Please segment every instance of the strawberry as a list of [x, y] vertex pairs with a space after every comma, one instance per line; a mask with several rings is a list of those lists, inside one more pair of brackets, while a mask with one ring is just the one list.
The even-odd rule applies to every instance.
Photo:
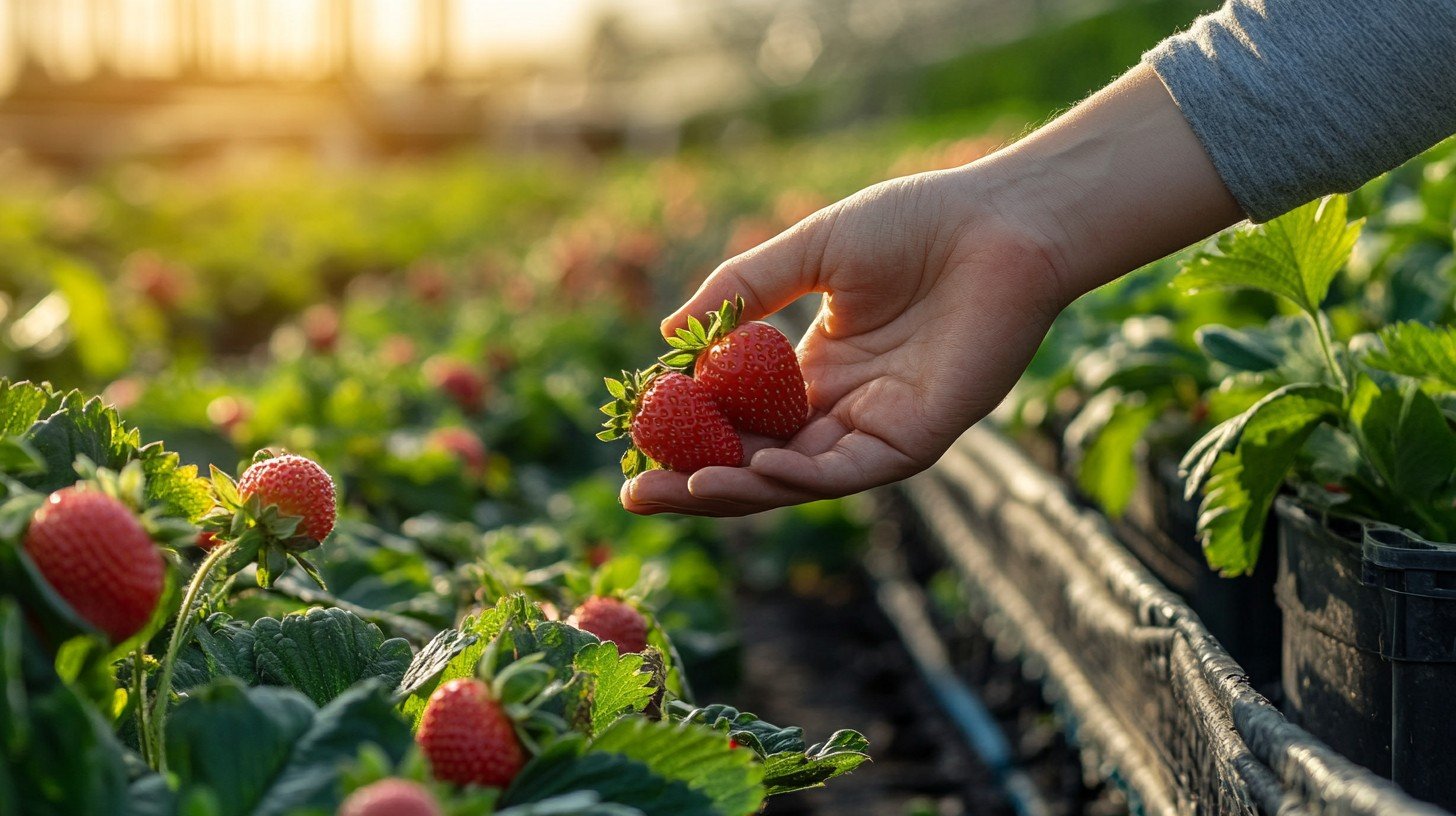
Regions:
[[357, 789], [341, 804], [337, 816], [442, 816], [442, 810], [434, 797], [423, 785], [409, 780], [397, 778], [387, 778]]
[[237, 485], [238, 492], [244, 500], [257, 496], [264, 506], [277, 505], [281, 514], [300, 518], [295, 535], [315, 543], [320, 542], [332, 531], [336, 518], [335, 486], [327, 472], [315, 462], [304, 457], [288, 454], [256, 462], [245, 471]]
[[120, 643], [140, 631], [151, 618], [163, 591], [165, 573], [162, 555], [134, 513], [122, 502], [97, 490], [73, 486], [53, 492], [32, 517], [22, 545], [46, 581], [81, 617], [106, 634], [113, 643]]
[[205, 552], [210, 552], [219, 542], [214, 531], [208, 530], [203, 530], [198, 533], [195, 541], [196, 545]]
[[491, 696], [489, 687], [479, 679], [457, 678], [440, 686], [429, 698], [415, 739], [429, 762], [436, 779], [461, 785], [474, 784], [491, 787], [504, 787], [515, 777], [525, 763], [525, 754], [510, 719], [501, 704]]
[[694, 318], [669, 341], [674, 350], [661, 359], [668, 368], [683, 369], [692, 365], [694, 378], [711, 397], [736, 429], [778, 439], [789, 439], [801, 428], [808, 416], [806, 385], [793, 345], [780, 331], [766, 323], [756, 321], [740, 324], [743, 301], [739, 298], [723, 305], [712, 317], [707, 328]]
[[319, 354], [330, 354], [336, 350], [341, 332], [341, 319], [337, 308], [327, 302], [310, 306], [302, 313], [300, 321], [303, 332], [310, 350]]
[[573, 613], [569, 622], [577, 628], [595, 635], [601, 640], [614, 642], [621, 653], [640, 653], [647, 647], [647, 624], [643, 615], [635, 608], [620, 600], [607, 597], [593, 597], [582, 603]]
[[445, 393], [467, 414], [477, 414], [483, 409], [486, 387], [484, 378], [463, 361], [441, 356], [435, 356], [426, 361], [424, 367], [426, 377], [431, 386]]
[[633, 445], [622, 458], [623, 473], [630, 477], [659, 464], [672, 470], [690, 473], [709, 466], [741, 467], [743, 456], [742, 442], [737, 433], [707, 392], [688, 376], [654, 366], [643, 372], [631, 373], [623, 371], [623, 380], [606, 379], [607, 387], [615, 400], [601, 408], [610, 417], [598, 437], [608, 442], [629, 433]]
[[445, 452], [456, 458], [469, 474], [478, 477], [485, 473], [488, 461], [488, 455], [485, 445], [474, 432], [465, 427], [439, 427], [429, 434], [425, 444], [431, 449]]
[[605, 564], [613, 556], [613, 551], [609, 544], [599, 542], [590, 546], [586, 552], [586, 559], [588, 564], [593, 568], [599, 568]]

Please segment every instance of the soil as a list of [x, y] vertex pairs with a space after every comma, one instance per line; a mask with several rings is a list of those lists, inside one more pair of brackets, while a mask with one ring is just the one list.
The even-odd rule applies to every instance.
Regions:
[[890, 627], [857, 579], [831, 579], [816, 595], [756, 594], [740, 596], [738, 612], [744, 644], [744, 680], [735, 704], [771, 722], [802, 725], [809, 743], [824, 741], [836, 728], [853, 728], [867, 735], [873, 760], [848, 776], [831, 780], [827, 787], [774, 797], [765, 812], [771, 816], [806, 814], [860, 815], [917, 814], [952, 816], [960, 814], [1011, 814], [984, 766], [977, 762], [937, 710]]
[[[868, 579], [861, 574], [820, 579], [796, 592], [744, 592], [736, 603], [744, 646], [743, 684], [731, 701], [773, 723], [802, 725], [809, 743], [822, 741], [838, 728], [854, 728], [868, 736], [873, 761], [823, 788], [775, 797], [764, 812], [772, 816], [815, 814], [894, 816], [1009, 816], [1015, 812], [987, 767], [977, 760], [939, 708], [873, 598]], [[971, 620], [940, 620], [948, 647], [962, 676], [994, 715], [1055, 816], [1111, 816], [1128, 812], [1125, 799], [1117, 789], [1085, 780], [1076, 748], [1065, 739], [1062, 724], [1042, 698], [1038, 687], [1023, 677], [1018, 663], [998, 657], [990, 641]], [[907, 542], [922, 578], [929, 574], [928, 554]]]

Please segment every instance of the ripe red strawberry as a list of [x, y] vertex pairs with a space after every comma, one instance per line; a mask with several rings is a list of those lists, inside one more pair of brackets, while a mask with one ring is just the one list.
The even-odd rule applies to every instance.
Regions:
[[295, 535], [320, 543], [333, 529], [337, 513], [334, 484], [327, 472], [315, 462], [304, 457], [289, 454], [256, 462], [245, 471], [238, 483], [239, 494], [245, 501], [256, 494], [265, 506], [276, 505], [283, 515], [299, 517], [301, 521], [296, 529]]
[[652, 463], [641, 460], [643, 454], [651, 460], [672, 470], [691, 473], [708, 466], [742, 466], [743, 450], [741, 439], [709, 395], [692, 379], [677, 372], [665, 372], [656, 366], [635, 374], [623, 372], [623, 380], [607, 380], [608, 389], [616, 399], [601, 409], [610, 417], [598, 438], [609, 441], [629, 434], [633, 444], [622, 460], [623, 473], [630, 478], [649, 468]]
[[744, 301], [740, 298], [723, 306], [712, 318], [706, 330], [695, 318], [668, 343], [676, 350], [663, 357], [663, 363], [672, 368], [684, 368], [691, 362], [695, 379], [712, 398], [736, 429], [778, 439], [789, 439], [802, 427], [808, 416], [806, 386], [795, 351], [788, 338], [769, 324], [757, 321], [739, 324]]
[[472, 678], [457, 678], [440, 686], [429, 699], [415, 739], [429, 762], [436, 779], [463, 785], [474, 784], [491, 787], [504, 787], [515, 777], [525, 763], [525, 755], [512, 723], [500, 703], [490, 696], [489, 687], [482, 681]]
[[442, 810], [433, 795], [421, 784], [405, 779], [387, 778], [357, 789], [341, 804], [337, 816], [442, 816]]
[[472, 431], [463, 427], [442, 427], [434, 430], [429, 434], [426, 444], [432, 449], [442, 451], [455, 457], [471, 475], [478, 477], [485, 472], [488, 460], [486, 447], [479, 437]]
[[143, 629], [158, 604], [164, 585], [164, 565], [162, 555], [133, 512], [115, 498], [85, 487], [70, 487], [52, 493], [33, 516], [23, 542], [26, 551], [50, 586], [83, 618], [105, 633], [116, 644]]
[[620, 653], [640, 653], [647, 647], [647, 624], [643, 615], [632, 606], [620, 600], [607, 597], [592, 597], [581, 604], [573, 613], [570, 623], [579, 629], [595, 635], [603, 641], [611, 641], [616, 644]]
[[613, 551], [609, 544], [599, 542], [591, 546], [587, 549], [586, 556], [587, 563], [593, 568], [599, 568], [612, 558]]
[[486, 383], [483, 377], [463, 361], [437, 356], [425, 361], [424, 369], [427, 380], [434, 387], [444, 392], [467, 414], [477, 414], [483, 409], [486, 390]]
[[219, 543], [214, 531], [207, 530], [203, 530], [198, 533], [196, 540], [196, 545], [205, 552], [210, 552]]

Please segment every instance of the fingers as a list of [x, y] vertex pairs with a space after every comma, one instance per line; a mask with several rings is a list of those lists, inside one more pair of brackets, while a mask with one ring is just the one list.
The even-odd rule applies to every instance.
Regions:
[[875, 436], [848, 429], [832, 416], [813, 420], [787, 447], [765, 447], [753, 454], [748, 468], [709, 467], [689, 475], [656, 470], [642, 475], [624, 485], [621, 497], [625, 508], [639, 514], [671, 512], [713, 516], [742, 516], [784, 506], [852, 494], [908, 476], [920, 469], [918, 464]]
[[807, 293], [814, 291], [818, 281], [817, 258], [811, 258], [815, 234], [821, 230], [822, 219], [815, 218], [806, 221], [751, 250], [724, 262], [710, 275], [686, 303], [661, 323], [663, 336], [670, 336], [675, 330], [686, 326], [688, 316], [702, 317], [721, 307], [724, 301], [740, 296], [745, 300], [745, 320], [759, 319], [775, 312]]

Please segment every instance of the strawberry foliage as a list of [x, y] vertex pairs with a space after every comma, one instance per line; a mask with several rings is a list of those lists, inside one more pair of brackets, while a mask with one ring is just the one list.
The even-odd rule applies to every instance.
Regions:
[[[1244, 390], [1258, 396], [1246, 409], [1219, 424], [1190, 449], [1182, 462], [1189, 498], [1202, 493], [1199, 530], [1210, 565], [1231, 576], [1251, 571], [1262, 545], [1264, 522], [1275, 497], [1292, 475], [1306, 501], [1344, 514], [1399, 524], [1433, 540], [1456, 539], [1456, 426], [1440, 406], [1456, 396], [1456, 384], [1446, 377], [1452, 343], [1449, 330], [1408, 323], [1394, 324], [1376, 335], [1340, 342], [1322, 305], [1337, 273], [1348, 264], [1361, 222], [1347, 222], [1345, 199], [1333, 197], [1297, 209], [1267, 224], [1225, 235], [1214, 248], [1196, 256], [1177, 280], [1186, 287], [1224, 286], [1260, 289], [1286, 301], [1298, 310], [1307, 332], [1286, 321], [1269, 324], [1284, 331], [1205, 333], [1205, 345], [1221, 364], [1241, 372]], [[1312, 338], [1315, 351], [1303, 356], [1280, 351], [1299, 348], [1300, 337]]]

